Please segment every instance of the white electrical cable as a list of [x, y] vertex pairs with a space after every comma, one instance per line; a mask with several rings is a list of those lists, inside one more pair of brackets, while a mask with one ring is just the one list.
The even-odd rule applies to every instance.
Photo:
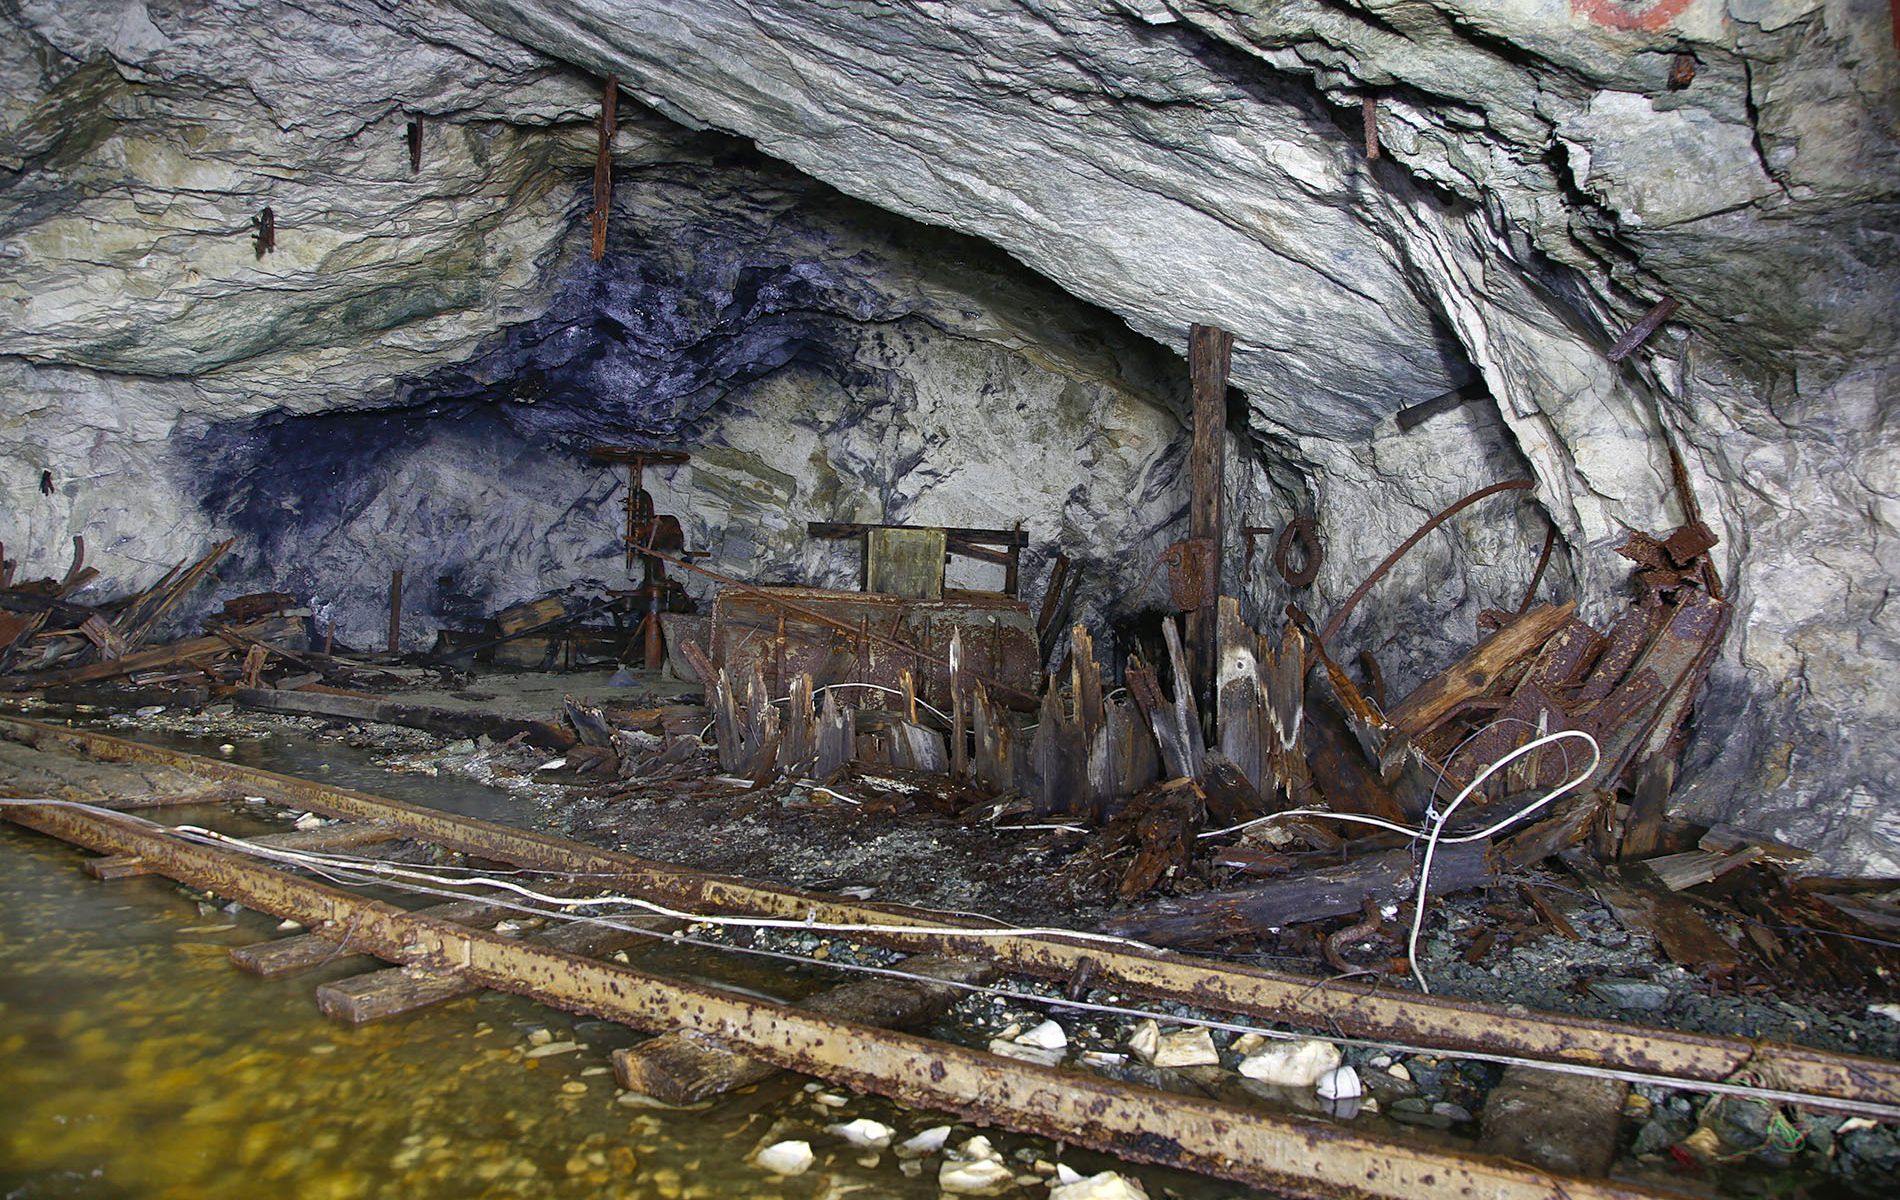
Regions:
[[[1037, 1005], [1195, 1026], [1241, 1034], [1251, 1033], [1275, 1040], [1317, 1039], [1338, 1045], [1522, 1066], [1595, 1078], [1608, 1078], [1678, 1090], [1801, 1105], [1863, 1114], [1889, 1120], [1900, 1118], [1900, 1106], [1712, 1081], [1689, 1080], [1665, 1075], [1495, 1053], [1405, 1043], [1262, 1028], [1179, 1013], [1170, 1013], [1049, 996], [1001, 987], [938, 979], [896, 969], [827, 959], [820, 964], [833, 969], [908, 980]], [[496, 907], [544, 918], [593, 924], [655, 939], [674, 940], [670, 936], [603, 917], [545, 910], [496, 897], [489, 900]], [[66, 805], [131, 821], [159, 830], [181, 831], [114, 809], [67, 800], [0, 798], [0, 805]], [[363, 858], [359, 868], [310, 866], [316, 874], [361, 885], [381, 883], [372, 869], [390, 865]], [[810, 965], [815, 961], [800, 954], [739, 945], [695, 940], [693, 944], [713, 949]], [[289, 853], [220, 835], [208, 838], [185, 832], [187, 839], [227, 846], [260, 857], [277, 857]], [[411, 885], [398, 890], [447, 899], [468, 899], [467, 893]], [[939, 926], [934, 932], [959, 932]]]
[[[1562, 730], [1536, 738], [1487, 765], [1459, 793], [1427, 829], [1406, 827], [1374, 817], [1312, 809], [1289, 810], [1197, 835], [1201, 838], [1221, 836], [1270, 821], [1306, 816], [1364, 824], [1411, 836], [1428, 838], [1420, 870], [1413, 920], [1407, 943], [1408, 962], [1421, 991], [1429, 994], [1430, 988], [1417, 959], [1417, 946], [1426, 906], [1429, 876], [1439, 844], [1461, 844], [1482, 840], [1544, 808], [1591, 778], [1601, 761], [1601, 750], [1594, 736], [1579, 730]], [[1457, 809], [1496, 771], [1523, 756], [1566, 738], [1579, 738], [1589, 743], [1592, 760], [1584, 770], [1531, 804], [1478, 831], [1453, 837], [1442, 837], [1443, 830]]]
[[541, 893], [510, 880], [473, 876], [458, 880], [388, 863], [375, 863], [338, 855], [260, 846], [197, 826], [181, 825], [171, 828], [217, 844], [243, 846], [258, 856], [299, 864], [316, 862], [341, 869], [366, 870], [374, 874], [442, 885], [484, 886], [517, 894], [527, 899], [564, 908], [612, 905], [633, 907], [674, 919], [712, 924], [834, 933], [873, 933], [915, 935], [955, 935], [981, 938], [1042, 936], [1124, 946], [1152, 953], [1157, 948], [1137, 940], [1114, 935], [1050, 927], [989, 926], [949, 927], [938, 925], [910, 926], [896, 924], [830, 923], [807, 919], [718, 916], [679, 910], [634, 896], [613, 894], [594, 897], [559, 897]]

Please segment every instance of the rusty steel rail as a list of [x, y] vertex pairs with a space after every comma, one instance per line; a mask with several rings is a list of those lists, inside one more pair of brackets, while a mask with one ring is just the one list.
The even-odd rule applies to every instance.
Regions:
[[189, 841], [140, 818], [52, 805], [5, 807], [5, 816], [22, 825], [100, 853], [136, 856], [158, 873], [318, 931], [347, 932], [352, 946], [395, 963], [454, 973], [483, 986], [528, 997], [561, 1009], [656, 1032], [686, 1029], [777, 1065], [905, 1103], [1083, 1145], [1118, 1157], [1191, 1171], [1292, 1195], [1322, 1197], [1484, 1196], [1490, 1200], [1680, 1200], [1682, 1194], [1547, 1172], [1502, 1158], [1468, 1154], [1361, 1133], [1319, 1119], [1237, 1107], [1040, 1065], [762, 1001], [713, 987], [674, 981], [629, 966], [582, 957], [475, 928], [430, 918], [260, 864], [238, 853]]
[[1757, 1070], [1820, 1109], [1848, 1104], [1900, 1105], [1900, 1062], [1740, 1038], [1675, 1031], [1428, 995], [1396, 993], [1184, 955], [1041, 936], [977, 937], [957, 931], [978, 924], [964, 917], [893, 905], [852, 904], [831, 896], [710, 875], [523, 829], [467, 818], [355, 791], [87, 731], [0, 715], [0, 736], [44, 749], [110, 761], [167, 765], [240, 786], [246, 792], [339, 818], [379, 822], [410, 837], [484, 858], [551, 872], [600, 875], [619, 890], [680, 909], [809, 920], [827, 924], [894, 925], [941, 928], [929, 933], [853, 933], [853, 938], [904, 951], [985, 958], [1015, 973], [1061, 982], [1086, 977], [1092, 986], [1345, 1034], [1430, 1047], [1651, 1074], [1690, 1083], [1721, 1083], [1744, 1069]]

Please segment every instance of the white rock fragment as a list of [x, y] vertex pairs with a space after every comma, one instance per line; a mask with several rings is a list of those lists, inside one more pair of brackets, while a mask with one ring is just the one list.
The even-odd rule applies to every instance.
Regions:
[[576, 1052], [581, 1048], [577, 1041], [551, 1041], [536, 1045], [524, 1053], [524, 1059], [537, 1059]]
[[1150, 1062], [1155, 1067], [1180, 1067], [1218, 1065], [1220, 1061], [1219, 1054], [1213, 1044], [1210, 1032], [1203, 1027], [1162, 1035]]
[[1112, 1171], [1104, 1172], [1072, 1182], [1060, 1184], [1051, 1190], [1048, 1200], [1148, 1200], [1147, 1193], [1139, 1184]]
[[961, 1195], [996, 1195], [1015, 1184], [1014, 1173], [1001, 1161], [987, 1158], [969, 1162], [946, 1161], [939, 1170], [938, 1185], [943, 1192]]
[[1066, 1164], [1058, 1164], [1056, 1169], [1055, 1186], [1072, 1184], [1082, 1181], [1085, 1177]]
[[881, 1149], [889, 1146], [896, 1132], [894, 1128], [867, 1118], [860, 1118], [850, 1122], [828, 1126], [827, 1131], [858, 1147]]
[[1026, 1061], [1048, 1066], [1058, 1065], [1063, 1059], [1066, 1053], [1060, 1049], [1046, 1049], [999, 1038], [990, 1040], [989, 1047], [990, 1053], [1022, 1061]]
[[1247, 1033], [1235, 1039], [1230, 1048], [1237, 1054], [1243, 1058], [1251, 1054], [1267, 1043], [1267, 1039], [1262, 1035], [1257, 1033]]
[[326, 822], [323, 818], [309, 812], [305, 812], [294, 820], [293, 824], [296, 829], [302, 831], [322, 827]]
[[942, 1149], [953, 1129], [951, 1125], [940, 1125], [923, 1130], [897, 1146], [896, 1151], [901, 1157], [920, 1157], [937, 1152]]
[[981, 1161], [986, 1160], [1001, 1161], [1002, 1157], [985, 1135], [974, 1135], [950, 1153], [952, 1158], [963, 1161]]
[[1058, 1023], [1052, 1020], [1045, 1020], [1040, 1024], [1021, 1034], [1013, 1040], [1019, 1045], [1049, 1050], [1060, 1050], [1066, 1048], [1068, 1041], [1065, 1031]]
[[812, 1166], [815, 1161], [815, 1156], [808, 1142], [800, 1140], [788, 1140], [772, 1144], [757, 1151], [753, 1158], [754, 1165], [778, 1175], [793, 1176], [801, 1174]]
[[1143, 1063], [1152, 1063], [1155, 1054], [1159, 1047], [1160, 1036], [1157, 1023], [1152, 1019], [1146, 1019], [1137, 1025], [1129, 1037], [1127, 1045], [1131, 1053]]
[[1313, 1087], [1320, 1078], [1341, 1065], [1340, 1050], [1332, 1043], [1315, 1039], [1277, 1042], [1245, 1058], [1237, 1068], [1245, 1076], [1270, 1085], [1301, 1088]]
[[1892, 1003], [1882, 1003], [1868, 1006], [1867, 1011], [1870, 1015], [1882, 1016], [1900, 1022], [1900, 1004]]
[[1354, 1068], [1350, 1066], [1341, 1066], [1327, 1072], [1316, 1081], [1315, 1092], [1321, 1100], [1335, 1101], [1357, 1098], [1364, 1094], [1361, 1082]]
[[1411, 1081], [1412, 1077], [1407, 1067], [1401, 1063], [1394, 1062], [1386, 1067], [1387, 1074], [1402, 1081]]

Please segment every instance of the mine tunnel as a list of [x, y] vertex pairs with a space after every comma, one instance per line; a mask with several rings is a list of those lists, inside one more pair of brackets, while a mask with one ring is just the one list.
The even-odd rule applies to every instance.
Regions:
[[0, 1136], [5, 1196], [1036, 1197], [1889, 1195], [1900, 1164], [1900, 629], [1895, 626], [1900, 32], [1872, 1], [1571, 0], [1566, 4], [707, 0], [22, 0], [0, 22]]

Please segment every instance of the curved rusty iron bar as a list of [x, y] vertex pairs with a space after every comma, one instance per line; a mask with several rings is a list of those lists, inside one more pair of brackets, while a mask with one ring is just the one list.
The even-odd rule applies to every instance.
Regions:
[[1354, 608], [1399, 559], [1428, 534], [1460, 511], [1485, 498], [1505, 491], [1531, 489], [1535, 484], [1529, 479], [1516, 479], [1493, 484], [1467, 495], [1428, 520], [1386, 557], [1350, 595], [1329, 620], [1318, 636], [1322, 647], [1337, 634]]
[[1553, 521], [1547, 525], [1546, 536], [1530, 582], [1516, 611], [1520, 614], [1526, 613], [1532, 604], [1539, 586], [1550, 562], [1557, 536], [1557, 529]]

